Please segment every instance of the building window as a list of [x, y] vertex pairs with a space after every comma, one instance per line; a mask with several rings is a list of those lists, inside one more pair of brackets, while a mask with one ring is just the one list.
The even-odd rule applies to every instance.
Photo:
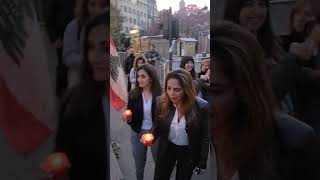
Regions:
[[134, 8], [133, 10], [133, 14], [136, 14], [136, 10]]
[[129, 13], [132, 13], [132, 10], [129, 6]]
[[136, 24], [136, 19], [133, 19], [134, 24]]
[[145, 12], [144, 15], [145, 19], [147, 17]]
[[124, 12], [127, 12], [127, 8], [128, 7], [124, 6]]
[[141, 19], [141, 25], [144, 25], [143, 21]]
[[127, 27], [125, 27], [126, 31], [125, 29], [126, 33], [129, 33], [129, 28]]
[[129, 18], [129, 22], [132, 23], [132, 18]]

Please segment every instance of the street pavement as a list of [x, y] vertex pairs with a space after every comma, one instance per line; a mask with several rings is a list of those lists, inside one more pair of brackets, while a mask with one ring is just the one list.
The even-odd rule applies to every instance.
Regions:
[[[119, 147], [120, 147], [120, 151], [118, 161], [124, 180], [136, 180], [135, 171], [135, 167], [134, 162], [130, 140], [131, 132], [131, 128], [127, 124], [121, 120], [121, 114], [124, 109], [118, 112], [111, 107], [110, 108], [110, 131], [111, 141], [116, 140]], [[144, 180], [152, 180], [154, 173], [154, 168], [155, 166], [152, 157], [150, 149], [148, 149], [147, 161], [146, 163], [144, 176]], [[206, 170], [203, 174], [198, 176], [194, 175], [192, 180], [204, 180], [208, 179], [208, 174]], [[171, 180], [175, 180], [175, 169], [170, 179]], [[114, 180], [119, 180], [117, 179], [111, 179]]]

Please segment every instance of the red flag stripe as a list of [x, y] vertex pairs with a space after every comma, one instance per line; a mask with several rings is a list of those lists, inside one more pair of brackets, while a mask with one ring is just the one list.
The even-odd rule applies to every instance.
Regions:
[[13, 145], [15, 149], [18, 153], [26, 155], [31, 153], [36, 150], [39, 146], [47, 140], [52, 132], [47, 126], [42, 123], [34, 116], [32, 112], [27, 111], [22, 105], [18, 103], [14, 95], [10, 91], [6, 85], [5, 81], [0, 77], [0, 129], [3, 131], [4, 135], [11, 145]]
[[118, 111], [122, 109], [126, 104], [125, 100], [121, 99], [114, 91], [111, 87], [110, 90], [110, 94], [111, 104], [113, 108], [114, 106], [114, 109]]

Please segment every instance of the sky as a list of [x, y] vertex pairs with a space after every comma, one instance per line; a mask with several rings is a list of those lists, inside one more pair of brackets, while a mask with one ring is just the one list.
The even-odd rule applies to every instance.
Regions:
[[[164, 9], [169, 9], [170, 5], [172, 7], [172, 11], [173, 13], [179, 9], [179, 2], [182, 0], [156, 0], [158, 11], [160, 11]], [[204, 7], [206, 5], [210, 10], [210, 0], [184, 0], [186, 6], [191, 4], [195, 4], [199, 7]]]

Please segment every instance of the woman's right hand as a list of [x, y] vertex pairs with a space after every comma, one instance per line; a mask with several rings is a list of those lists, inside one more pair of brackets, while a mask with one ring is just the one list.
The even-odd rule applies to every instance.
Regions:
[[125, 110], [122, 114], [122, 120], [126, 122], [130, 122], [132, 117], [132, 113], [131, 110]]

